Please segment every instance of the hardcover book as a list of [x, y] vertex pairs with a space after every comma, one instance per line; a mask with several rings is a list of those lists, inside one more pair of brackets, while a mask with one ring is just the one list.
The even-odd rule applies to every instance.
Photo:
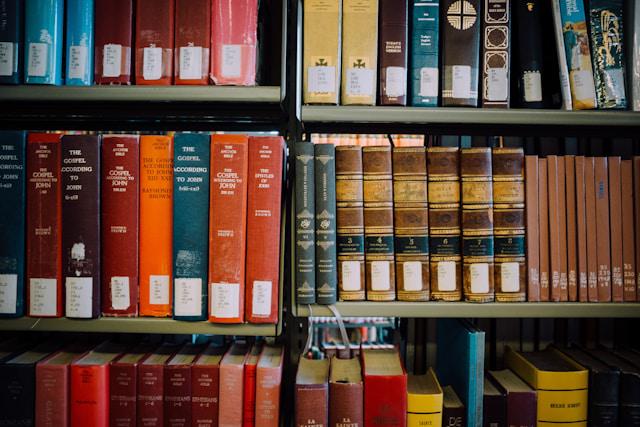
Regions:
[[394, 105], [403, 106], [407, 104], [408, 31], [408, 7], [407, 0], [380, 0], [380, 25], [379, 48], [380, 55], [379, 68], [379, 89], [381, 105]]
[[[364, 380], [364, 427], [370, 427], [384, 425], [391, 425], [401, 427], [406, 427], [407, 399], [407, 376], [399, 354], [396, 349], [362, 349], [361, 353], [362, 373]], [[394, 396], [394, 399], [388, 399], [388, 396]]]
[[635, 111], [640, 111], [640, 52], [635, 47], [640, 45], [640, 32], [637, 27], [640, 22], [640, 5], [636, 2], [624, 2], [628, 6], [626, 10], [629, 21], [628, 29], [634, 29], [629, 31], [629, 36], [627, 45], [629, 48], [629, 65], [628, 69], [629, 81], [629, 92], [631, 108]]
[[527, 301], [532, 302], [540, 301], [540, 260], [541, 256], [540, 251], [539, 237], [540, 232], [539, 221], [540, 214], [538, 201], [539, 195], [539, 184], [538, 165], [539, 161], [537, 156], [528, 154], [525, 158], [525, 203], [526, 223], [525, 232], [529, 237], [525, 239], [526, 244], [527, 284], [526, 291]]
[[567, 203], [566, 196], [567, 192], [566, 185], [566, 166], [564, 157], [559, 157], [557, 166], [558, 202], [558, 207], [559, 211], [557, 216], [559, 229], [560, 257], [559, 301], [565, 302], [568, 301], [568, 263], [567, 220], [568, 215], [566, 203]]
[[556, 43], [556, 49], [559, 73], [560, 73], [560, 87], [562, 98], [562, 109], [567, 110], [573, 110], [573, 96], [570, 85], [569, 78], [568, 58], [565, 54], [565, 44], [564, 33], [560, 8], [560, 0], [551, 0], [552, 13], [554, 28], [554, 36]]
[[25, 61], [24, 72], [24, 82], [28, 84], [62, 85], [63, 28], [64, 24], [64, 0], [25, 0], [24, 54]]
[[137, 425], [147, 426], [164, 426], [165, 415], [164, 414], [164, 392], [165, 388], [164, 373], [166, 362], [179, 350], [179, 346], [166, 344], [158, 348], [150, 354], [145, 357], [138, 365], [137, 382], [137, 407], [136, 411], [137, 417]]
[[315, 260], [316, 264], [316, 299], [318, 304], [334, 304], [337, 299], [337, 257], [336, 224], [336, 198], [335, 185], [336, 181], [335, 162], [335, 145], [330, 144], [315, 144], [315, 220], [316, 228], [315, 232], [316, 248]]
[[265, 345], [260, 355], [257, 366], [256, 373], [255, 427], [278, 427], [280, 420], [280, 398], [283, 368], [284, 354], [282, 346]]
[[0, 9], [4, 18], [0, 22], [0, 84], [21, 84], [23, 64], [23, 52], [24, 6], [24, 0], [0, 0]]
[[606, 157], [595, 157], [595, 186], [594, 190], [595, 194], [596, 229], [597, 249], [597, 302], [607, 302], [611, 301], [611, 242], [610, 216], [609, 196], [608, 163]]
[[409, 73], [410, 97], [410, 106], [417, 106], [434, 107], [438, 106], [439, 100], [439, 39], [440, 13], [439, 0], [410, 0], [410, 7], [411, 23], [410, 40], [411, 46], [409, 52], [410, 69]]
[[588, 297], [587, 240], [586, 209], [586, 195], [585, 156], [575, 156], [576, 207], [576, 222], [577, 244], [577, 255], [578, 259], [577, 264], [578, 298], [579, 302], [588, 302]]
[[256, 386], [256, 370], [262, 347], [262, 343], [254, 343], [251, 348], [245, 359], [243, 385], [243, 397], [242, 420], [242, 427], [253, 427], [255, 423]]
[[510, 100], [510, 82], [511, 46], [512, 42], [511, 31], [511, 6], [509, 0], [483, 0], [482, 11], [482, 108], [508, 108]]
[[407, 379], [407, 427], [438, 426], [442, 426], [443, 398], [443, 391], [432, 368], [429, 368], [425, 375], [409, 375]]
[[328, 388], [329, 368], [329, 359], [314, 360], [301, 356], [299, 360], [295, 383], [295, 425], [299, 427], [325, 426], [329, 426], [328, 409], [329, 392]]
[[[637, 282], [637, 298], [640, 294], [640, 197], [635, 196], [634, 199], [634, 214], [635, 242], [635, 253]], [[635, 195], [640, 194], [640, 156], [633, 156], [633, 190]]]
[[550, 301], [550, 286], [551, 278], [549, 234], [548, 195], [548, 166], [546, 157], [538, 159], [539, 193], [538, 199], [539, 217], [539, 242], [540, 264], [540, 301]]
[[466, 426], [466, 409], [464, 404], [451, 386], [445, 386], [443, 389], [443, 427], [453, 427]]
[[241, 426], [243, 423], [243, 399], [244, 393], [243, 389], [245, 364], [250, 350], [249, 346], [244, 343], [234, 343], [224, 356], [220, 364], [220, 382], [219, 405], [219, 426]]
[[548, 192], [549, 240], [550, 289], [549, 294], [549, 300], [556, 302], [561, 301], [562, 296], [561, 283], [561, 249], [560, 218], [559, 175], [558, 171], [560, 166], [558, 156], [554, 155], [547, 156]]
[[295, 142], [295, 230], [295, 273], [296, 303], [301, 304], [312, 304], [316, 303], [315, 278], [316, 265], [315, 254], [315, 171], [314, 145], [309, 142]]
[[191, 369], [191, 409], [192, 425], [204, 427], [214, 427], [218, 425], [219, 400], [219, 384], [220, 362], [226, 350], [225, 347], [217, 346], [212, 343], [206, 348], [202, 352], [193, 363]]
[[624, 289], [623, 270], [623, 253], [622, 230], [622, 200], [621, 177], [621, 157], [610, 156], [607, 160], [608, 165], [609, 195], [609, 223], [611, 258], [611, 300], [614, 302], [622, 302]]
[[637, 301], [636, 273], [639, 266], [636, 262], [636, 256], [634, 244], [636, 229], [634, 223], [634, 206], [633, 165], [631, 160], [622, 160], [621, 165], [622, 211], [622, 236], [623, 258], [623, 280], [624, 284], [623, 297], [624, 301]]
[[[544, 108], [543, 79], [552, 78], [545, 73], [543, 56], [542, 19], [541, 0], [532, 0], [530, 1], [513, 1], [513, 13], [516, 24], [514, 26], [517, 51], [514, 52], [516, 63], [514, 68], [517, 72], [517, 86], [519, 90], [517, 105], [526, 108]], [[564, 59], [564, 51], [561, 58]]]
[[577, 229], [576, 176], [576, 156], [570, 155], [564, 155], [565, 167], [565, 193], [567, 250], [567, 278], [568, 300], [574, 302], [578, 300], [578, 292], [577, 239]]
[[585, 157], [585, 180], [586, 218], [587, 246], [588, 295], [588, 302], [598, 302], [598, 265], [597, 222], [596, 200], [595, 165], [595, 159], [592, 157]]
[[179, 427], [192, 425], [192, 411], [191, 407], [192, 391], [192, 364], [202, 349], [201, 345], [187, 344], [167, 361], [164, 371], [164, 397], [165, 425], [171, 427]]
[[345, 423], [359, 426], [363, 426], [364, 417], [363, 410], [363, 401], [364, 391], [360, 361], [356, 358], [346, 359], [340, 359], [335, 357], [331, 357], [329, 380], [329, 426], [337, 426]]
[[116, 359], [110, 362], [109, 373], [109, 418], [111, 427], [136, 427], [137, 423], [137, 405], [138, 367], [147, 354], [153, 351], [153, 347], [149, 346], [141, 345], [128, 352], [123, 354]]
[[94, 0], [66, 0], [66, 28], [65, 42], [66, 44], [65, 85], [84, 86], [92, 85], [94, 80], [93, 54], [94, 48]]
[[95, 50], [94, 54], [95, 84], [131, 84], [131, 61], [133, 18], [133, 0], [95, 0], [95, 15], [101, 18], [95, 21]]
[[175, 25], [174, 80], [176, 85], [207, 85], [209, 81], [210, 49], [211, 35], [211, 0], [175, 0]]
[[508, 369], [497, 371], [489, 371], [488, 374], [506, 396], [506, 425], [512, 426], [531, 427], [535, 427], [537, 422], [536, 415], [536, 405], [537, 401], [536, 392], [530, 387], [512, 371]]
[[173, 79], [175, 0], [136, 0], [136, 21], [135, 26], [136, 30], [135, 45], [135, 84], [140, 85], [172, 85]]
[[498, 389], [488, 375], [485, 375], [484, 379], [483, 400], [483, 426], [502, 426], [506, 425], [507, 407], [506, 396], [502, 391]]

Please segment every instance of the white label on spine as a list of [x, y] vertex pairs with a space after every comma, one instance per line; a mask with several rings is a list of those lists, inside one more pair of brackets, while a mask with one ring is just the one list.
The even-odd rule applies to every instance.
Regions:
[[122, 64], [122, 46], [119, 44], [105, 44], [103, 50], [103, 68], [102, 77], [119, 77], [121, 73]]
[[65, 313], [67, 317], [86, 318], [92, 318], [93, 279], [90, 277], [67, 277], [65, 281], [66, 296], [65, 301]]
[[440, 261], [437, 265], [437, 291], [456, 291], [456, 263], [453, 261]]
[[29, 298], [30, 304], [29, 311], [29, 315], [34, 316], [56, 316], [57, 302], [57, 279], [43, 278], [31, 278], [29, 284]]
[[504, 68], [491, 68], [488, 70], [487, 89], [487, 101], [506, 101], [508, 94], [508, 81], [507, 70]]
[[252, 311], [254, 316], [270, 316], [271, 312], [272, 292], [272, 281], [262, 281], [256, 280], [253, 282], [252, 299]]
[[143, 78], [146, 80], [159, 80], [162, 76], [162, 48], [152, 47], [145, 47], [143, 51]]
[[403, 271], [404, 291], [422, 291], [422, 263], [418, 261], [408, 261], [403, 263]]
[[33, 77], [45, 77], [47, 73], [48, 55], [48, 43], [30, 43], [28, 53], [28, 76]]
[[129, 277], [123, 276], [113, 276], [110, 281], [111, 297], [111, 308], [114, 310], [127, 310], [130, 306], [130, 288]]
[[362, 290], [361, 283], [361, 269], [359, 261], [343, 261], [341, 265], [342, 290], [347, 291], [358, 291]]
[[387, 291], [391, 289], [390, 278], [390, 266], [388, 261], [373, 261], [371, 264], [371, 287], [373, 291]]
[[210, 287], [210, 312], [212, 316], [220, 318], [238, 318], [240, 309], [239, 304], [240, 283], [212, 283]]
[[347, 68], [346, 85], [346, 91], [348, 96], [373, 96], [374, 89], [373, 82], [374, 78], [373, 74], [373, 70], [364, 68]]
[[470, 287], [472, 293], [489, 293], [489, 265], [485, 263], [470, 264]]
[[403, 67], [399, 67], [391, 66], [386, 68], [386, 76], [385, 80], [386, 86], [386, 97], [400, 97], [406, 95], [406, 69]]
[[539, 71], [533, 71], [529, 72], [525, 72], [523, 76], [524, 90], [524, 98], [526, 102], [538, 102], [542, 101], [541, 75]]
[[180, 79], [200, 79], [202, 76], [202, 57], [203, 47], [186, 46], [188, 47], [181, 47], [180, 52], [179, 75]]
[[202, 315], [202, 278], [176, 278], [174, 281], [175, 291], [174, 314], [177, 316], [198, 316]]
[[222, 45], [222, 58], [221, 75], [228, 78], [237, 77], [241, 77], [242, 65], [242, 45]]
[[571, 71], [571, 75], [573, 80], [573, 90], [576, 100], [595, 100], [595, 86], [593, 78], [593, 74], [589, 71], [583, 70], [577, 70], [575, 71]]
[[68, 59], [69, 63], [69, 71], [68, 78], [75, 79], [80, 79], [84, 78], [87, 66], [88, 50], [86, 46], [70, 46]]
[[453, 98], [467, 99], [471, 97], [471, 67], [466, 65], [453, 65], [452, 68], [452, 94]]
[[438, 96], [438, 68], [420, 68], [420, 90], [419, 95], [423, 97], [434, 97]]
[[12, 76], [14, 69], [14, 44], [11, 42], [0, 42], [0, 76]]
[[169, 276], [167, 275], [150, 275], [149, 280], [150, 292], [149, 299], [149, 303], [152, 304], [164, 305], [169, 304], [169, 287], [170, 289]]
[[336, 72], [334, 66], [316, 66], [314, 67], [309, 67], [308, 72], [308, 91], [314, 93], [335, 93], [336, 89]]
[[16, 314], [17, 292], [17, 281], [18, 277], [17, 274], [0, 274], [0, 314]]
[[520, 288], [519, 271], [519, 264], [516, 262], [510, 262], [506, 263], [501, 263], [501, 292], [518, 292]]

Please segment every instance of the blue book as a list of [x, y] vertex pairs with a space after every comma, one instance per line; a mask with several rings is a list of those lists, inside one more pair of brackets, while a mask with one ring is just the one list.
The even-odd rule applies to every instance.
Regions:
[[21, 79], [21, 74], [20, 72], [22, 63], [21, 52], [23, 17], [23, 0], [0, 0], [0, 84], [19, 84]]
[[439, 0], [413, 0], [411, 10], [411, 25], [410, 74], [410, 105], [417, 106], [434, 107], [438, 106], [439, 94]]
[[440, 383], [444, 385], [451, 385], [464, 403], [467, 413], [467, 427], [483, 427], [482, 418], [484, 379], [485, 332], [478, 330], [467, 321], [455, 319], [439, 319], [437, 323], [437, 373]]
[[64, 0], [26, 0], [25, 15], [25, 51], [24, 79], [26, 84], [39, 84], [62, 85], [62, 65], [64, 6]]
[[0, 131], [0, 199], [2, 208], [0, 208], [0, 317], [19, 317], [23, 315], [24, 309], [24, 279], [25, 245], [25, 162], [26, 131]]
[[94, 72], [93, 66], [94, 52], [94, 0], [67, 0], [66, 15], [66, 68], [65, 81], [66, 85], [83, 86], [92, 85]]
[[210, 138], [209, 134], [189, 133], [177, 133], [174, 137], [174, 181], [173, 204], [173, 255], [174, 299], [173, 315], [174, 319], [195, 321], [207, 319], [208, 253], [209, 231], [209, 179], [210, 157]]

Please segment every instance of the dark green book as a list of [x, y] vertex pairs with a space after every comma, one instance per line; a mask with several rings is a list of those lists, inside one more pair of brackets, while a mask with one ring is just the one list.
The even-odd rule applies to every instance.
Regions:
[[315, 284], [315, 267], [316, 263], [315, 244], [315, 202], [314, 159], [314, 145], [309, 142], [296, 142], [295, 147], [295, 234], [296, 238], [295, 253], [295, 273], [296, 299], [298, 304], [312, 304], [316, 303]]

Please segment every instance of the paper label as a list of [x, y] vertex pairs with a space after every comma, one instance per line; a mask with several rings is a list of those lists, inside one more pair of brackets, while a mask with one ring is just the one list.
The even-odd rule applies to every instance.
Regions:
[[143, 51], [143, 78], [146, 80], [159, 80], [162, 76], [162, 48], [152, 47], [145, 47]]
[[487, 263], [483, 263], [470, 264], [470, 285], [472, 293], [489, 293], [489, 267]]
[[56, 316], [57, 300], [57, 279], [39, 278], [32, 278], [29, 283], [30, 289], [29, 288], [30, 303], [29, 312], [31, 316]]
[[420, 68], [420, 90], [419, 95], [425, 97], [434, 97], [438, 96], [438, 78], [439, 72], [438, 68]]
[[456, 263], [453, 261], [439, 261], [437, 267], [438, 291], [456, 291]]
[[520, 289], [520, 281], [519, 274], [520, 270], [518, 262], [511, 262], [507, 263], [501, 263], [501, 292], [518, 292]]
[[[349, 96], [373, 96], [373, 70], [364, 68], [347, 68], [346, 85], [346, 91]], [[324, 68], [333, 68], [331, 67], [321, 67]]]
[[87, 66], [88, 50], [86, 46], [71, 46], [69, 50], [69, 73], [67, 77], [73, 79], [80, 79], [84, 78]]
[[453, 65], [452, 68], [452, 93], [453, 98], [459, 98], [466, 99], [471, 97], [471, 67], [466, 65]]
[[103, 71], [102, 73], [103, 77], [119, 77], [121, 72], [122, 52], [122, 46], [118, 44], [105, 44], [103, 50]]
[[259, 281], [257, 280], [253, 282], [252, 299], [252, 305], [253, 315], [258, 316], [270, 316], [271, 312], [272, 292], [272, 281]]
[[373, 261], [371, 264], [371, 275], [372, 287], [371, 285], [373, 291], [387, 291], [391, 289], [390, 278], [389, 279], [390, 267], [388, 261]]
[[0, 42], [0, 76], [12, 76], [14, 69], [14, 44], [11, 42]]
[[386, 76], [385, 80], [386, 86], [386, 97], [400, 97], [406, 95], [406, 69], [403, 67], [397, 67], [391, 66], [386, 68]]
[[202, 278], [176, 278], [174, 281], [175, 291], [174, 314], [176, 316], [200, 316], [202, 313]]
[[359, 291], [362, 289], [361, 282], [361, 267], [359, 261], [343, 261], [341, 265], [342, 267], [341, 273], [342, 279], [342, 290], [347, 291]]
[[47, 43], [30, 43], [28, 53], [28, 76], [37, 77], [45, 77], [47, 73], [48, 45]]
[[240, 284], [236, 283], [212, 283], [210, 289], [210, 312], [212, 316], [222, 318], [238, 318], [240, 309], [239, 304], [239, 300]]
[[0, 314], [16, 314], [17, 292], [17, 281], [18, 277], [17, 274], [0, 274]]
[[65, 281], [66, 296], [65, 303], [65, 314], [67, 317], [88, 318], [92, 317], [93, 280], [91, 277], [67, 277]]
[[111, 295], [111, 305], [112, 309], [117, 310], [125, 310], [129, 308], [130, 304], [130, 290], [129, 277], [113, 276], [110, 281]]
[[540, 72], [536, 71], [530, 72], [525, 72], [523, 76], [524, 90], [524, 98], [526, 102], [538, 102], [542, 101], [542, 95], [541, 76]]
[[576, 100], [595, 100], [595, 86], [593, 78], [593, 75], [590, 71], [582, 70], [571, 71], [571, 75], [573, 79], [573, 90]]
[[403, 262], [403, 268], [404, 290], [407, 291], [422, 291], [422, 263], [418, 261], [413, 261], [409, 262]]
[[181, 47], [180, 52], [179, 75], [180, 79], [200, 79], [202, 76], [202, 57], [203, 47], [194, 47], [190, 46], [188, 47]]
[[242, 53], [242, 45], [222, 45], [222, 60], [221, 75], [228, 78], [237, 77], [241, 77]]
[[314, 67], [309, 67], [308, 74], [308, 91], [315, 93], [335, 93], [336, 78], [335, 73], [335, 66], [316, 66]]
[[503, 68], [491, 68], [488, 70], [487, 89], [487, 101], [506, 101], [508, 94], [508, 86], [507, 69]]
[[168, 275], [150, 275], [149, 280], [149, 285], [150, 289], [149, 302], [150, 304], [165, 305], [169, 304], [169, 284], [170, 279]]

